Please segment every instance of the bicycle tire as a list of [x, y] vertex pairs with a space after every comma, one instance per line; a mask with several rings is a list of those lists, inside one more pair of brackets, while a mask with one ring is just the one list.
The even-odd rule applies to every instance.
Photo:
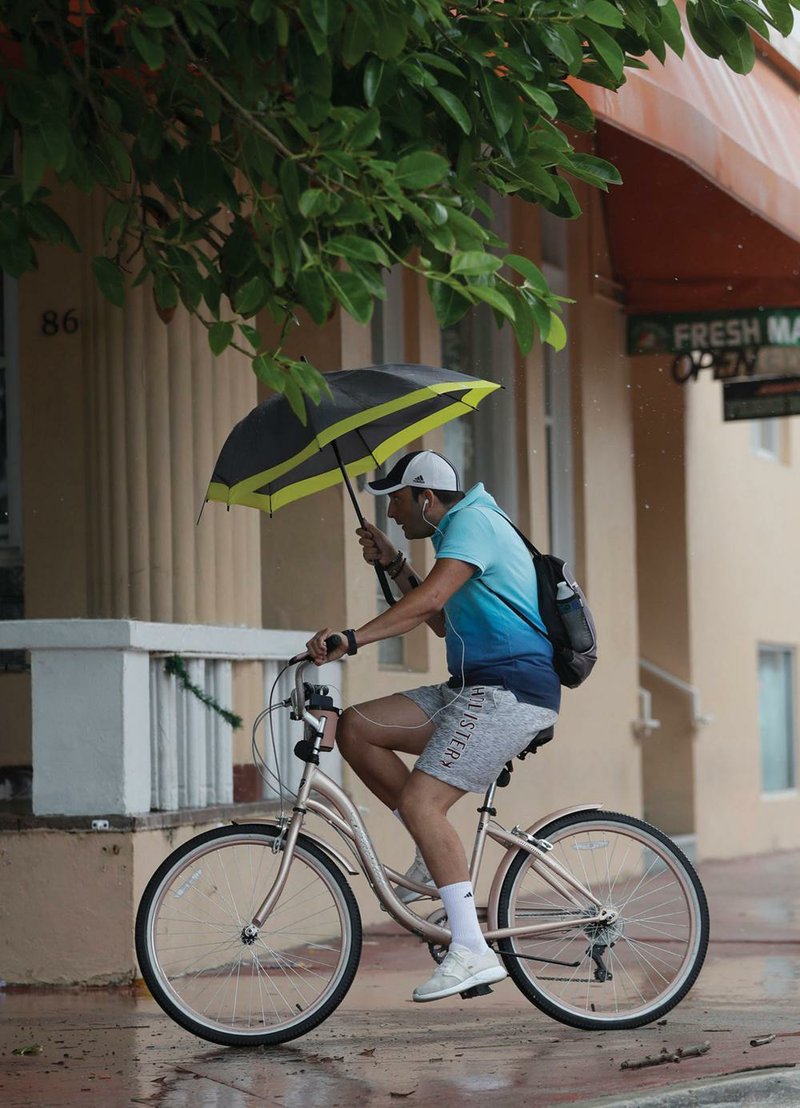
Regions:
[[351, 987], [361, 955], [362, 929], [358, 905], [346, 878], [324, 850], [300, 834], [283, 893], [255, 939], [243, 931], [271, 887], [283, 853], [272, 849], [281, 831], [272, 824], [243, 824], [214, 829], [192, 839], [173, 852], [156, 870], [144, 891], [137, 914], [135, 936], [137, 957], [144, 980], [157, 1003], [175, 1022], [198, 1037], [220, 1045], [243, 1046], [279, 1045], [307, 1033], [331, 1015]]
[[[603, 905], [620, 911], [618, 920], [611, 926], [589, 925], [546, 935], [500, 939], [498, 947], [511, 979], [532, 1003], [552, 1018], [571, 1026], [590, 1030], [634, 1028], [658, 1019], [680, 1002], [693, 985], [704, 963], [709, 938], [709, 914], [705, 894], [695, 871], [683, 852], [663, 833], [639, 819], [615, 812], [582, 812], [564, 816], [538, 830], [537, 837], [554, 845], [550, 855], [593, 892]], [[566, 921], [596, 911], [587, 897], [578, 905], [545, 882], [532, 865], [533, 857], [522, 849], [513, 860], [499, 892], [498, 919], [500, 928], [520, 926], [538, 916], [542, 922], [560, 917]]]

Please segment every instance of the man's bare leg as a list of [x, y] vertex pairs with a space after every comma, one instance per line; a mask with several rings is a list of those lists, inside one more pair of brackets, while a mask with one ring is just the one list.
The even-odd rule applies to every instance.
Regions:
[[470, 880], [467, 859], [461, 839], [447, 818], [447, 813], [454, 803], [464, 795], [464, 791], [415, 769], [409, 776], [399, 800], [399, 811], [407, 828], [418, 845], [433, 878], [438, 888], [449, 885]]
[[397, 809], [400, 798], [409, 780], [410, 770], [394, 751], [416, 755], [420, 755], [433, 733], [434, 725], [422, 709], [402, 693], [393, 695], [346, 709], [341, 716], [337, 731], [337, 741], [342, 756], [371, 791], [392, 810]]

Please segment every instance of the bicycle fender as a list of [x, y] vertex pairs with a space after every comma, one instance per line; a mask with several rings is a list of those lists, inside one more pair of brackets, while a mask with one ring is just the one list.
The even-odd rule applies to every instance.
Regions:
[[[513, 860], [518, 852], [518, 848], [510, 847], [502, 858], [494, 876], [487, 903], [487, 920], [489, 929], [493, 930], [499, 928], [498, 917], [498, 908], [500, 889]], [[538, 819], [535, 823], [525, 829], [525, 834], [536, 836], [543, 827], [564, 816], [586, 811], [591, 812], [600, 810], [605, 806], [600, 803], [588, 803], [563, 808]]]
[[326, 841], [316, 834], [308, 831], [304, 829], [299, 836], [299, 842], [303, 839], [309, 839], [329, 856], [332, 860], [336, 862], [351, 876], [358, 875], [361, 871], [353, 865], [349, 859]]
[[[329, 843], [313, 832], [303, 829], [298, 835], [298, 842], [302, 844], [303, 839], [310, 840], [351, 876], [356, 876], [361, 872], [349, 859]], [[273, 821], [253, 819], [249, 819], [241, 823], [254, 824], [261, 824], [271, 827], [277, 831], [277, 826]], [[235, 825], [239, 821], [233, 821]]]

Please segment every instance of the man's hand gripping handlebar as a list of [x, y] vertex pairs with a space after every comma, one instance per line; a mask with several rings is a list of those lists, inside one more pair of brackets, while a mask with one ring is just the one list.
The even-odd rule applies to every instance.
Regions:
[[[329, 629], [325, 629], [313, 637], [307, 644], [307, 650], [296, 655], [290, 659], [288, 664], [293, 665], [305, 661], [310, 661], [319, 666], [327, 662], [335, 661], [347, 654], [347, 644], [340, 634], [331, 633]], [[311, 644], [315, 644], [313, 650]]]

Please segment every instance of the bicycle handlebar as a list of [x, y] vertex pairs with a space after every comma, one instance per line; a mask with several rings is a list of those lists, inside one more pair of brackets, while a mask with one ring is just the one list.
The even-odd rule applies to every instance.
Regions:
[[[334, 634], [325, 639], [326, 650], [329, 652], [338, 648], [342, 642], [341, 635]], [[289, 665], [296, 664], [310, 659], [310, 655], [306, 652], [295, 655], [289, 661]]]

